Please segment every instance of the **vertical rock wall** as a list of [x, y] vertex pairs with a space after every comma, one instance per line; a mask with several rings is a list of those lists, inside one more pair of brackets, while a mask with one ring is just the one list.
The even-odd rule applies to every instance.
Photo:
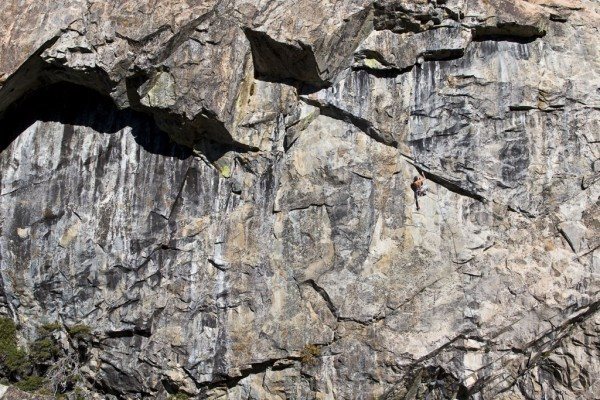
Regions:
[[[232, 1], [85, 2], [65, 1], [48, 3], [0, 4], [0, 19], [6, 33], [0, 41], [0, 312], [17, 323], [23, 343], [34, 338], [41, 325], [57, 321], [66, 333], [72, 326], [88, 326], [92, 333], [80, 356], [83, 389], [87, 398], [162, 398], [179, 393], [199, 398], [394, 399], [594, 399], [600, 397], [599, 282], [600, 60], [597, 36], [598, 2], [565, 0], [473, 1]], [[410, 181], [424, 171], [430, 188], [417, 212]]]

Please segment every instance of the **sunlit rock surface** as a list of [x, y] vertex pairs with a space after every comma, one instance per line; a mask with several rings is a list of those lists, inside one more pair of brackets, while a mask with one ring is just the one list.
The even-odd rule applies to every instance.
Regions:
[[[209, 399], [595, 399], [600, 398], [600, 252], [600, 49], [598, 38], [600, 4], [592, 0], [440, 1], [274, 0], [118, 2], [62, 0], [0, 3], [0, 243], [0, 312], [18, 323], [23, 340], [32, 338], [40, 325], [57, 320], [66, 327], [84, 323], [93, 331], [82, 369], [88, 398], [166, 398], [176, 392]], [[431, 187], [417, 211], [410, 181], [423, 170]]]

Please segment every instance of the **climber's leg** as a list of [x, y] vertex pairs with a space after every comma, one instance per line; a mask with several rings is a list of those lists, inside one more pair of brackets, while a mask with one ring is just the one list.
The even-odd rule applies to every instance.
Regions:
[[418, 203], [419, 192], [418, 190], [414, 190], [414, 195], [417, 212], [418, 211], [420, 210], [419, 201]]

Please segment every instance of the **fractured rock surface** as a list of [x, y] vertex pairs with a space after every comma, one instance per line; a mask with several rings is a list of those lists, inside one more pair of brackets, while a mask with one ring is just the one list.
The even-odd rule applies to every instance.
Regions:
[[[82, 370], [88, 398], [163, 398], [181, 392], [197, 398], [280, 399], [596, 399], [600, 397], [600, 252], [600, 48], [598, 41], [600, 4], [592, 0], [469, 0], [185, 1], [173, 0], [116, 2], [63, 0], [0, 3], [0, 178], [0, 313], [18, 323], [23, 340], [32, 339], [40, 325], [56, 321], [65, 326], [89, 325], [92, 336]], [[417, 212], [410, 181], [422, 170], [430, 187]]]

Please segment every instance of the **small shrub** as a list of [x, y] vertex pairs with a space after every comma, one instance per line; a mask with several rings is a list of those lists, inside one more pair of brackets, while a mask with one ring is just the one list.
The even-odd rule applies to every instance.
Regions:
[[9, 346], [16, 345], [16, 327], [13, 321], [8, 318], [2, 317], [0, 320], [0, 346], [5, 347]]
[[84, 391], [81, 387], [77, 387], [74, 389], [75, 399], [76, 400], [86, 400], [87, 398]]
[[16, 347], [5, 349], [0, 359], [6, 371], [9, 378], [17, 379], [22, 376], [26, 375], [31, 369], [31, 364], [29, 360], [26, 352], [22, 349]]
[[54, 398], [54, 392], [49, 388], [47, 384], [47, 380], [45, 380], [43, 384], [46, 385], [40, 388], [41, 389], [36, 390], [36, 394], [44, 396], [53, 396]]
[[38, 339], [32, 343], [30, 350], [30, 357], [32, 362], [36, 364], [46, 364], [53, 359], [59, 354], [60, 350], [56, 343], [52, 340], [48, 338], [44, 338], [42, 339]]
[[44, 378], [37, 376], [28, 376], [14, 385], [19, 389], [28, 392], [32, 392], [37, 390], [43, 387], [46, 382]]
[[182, 393], [181, 392], [169, 396], [168, 399], [169, 400], [187, 400], [190, 398], [188, 394]]
[[321, 350], [319, 346], [314, 344], [307, 344], [302, 351], [300, 356], [301, 358], [301, 363], [311, 365], [316, 363], [316, 358], [320, 356], [321, 354]]
[[[58, 342], [56, 333], [63, 330], [63, 325], [57, 322], [47, 323], [38, 328], [38, 338], [28, 344], [29, 353], [17, 346], [17, 330], [13, 321], [7, 318], [0, 318], [0, 379], [7, 384], [11, 384], [24, 391], [53, 394], [63, 394], [77, 389], [78, 383], [81, 379], [80, 372], [80, 362], [81, 346], [91, 338], [91, 329], [88, 325], [79, 324], [65, 329], [70, 337], [78, 342], [79, 348], [73, 349], [69, 347], [63, 349]], [[76, 399], [84, 399], [85, 397], [75, 391]], [[67, 398], [73, 398], [70, 394]]]
[[54, 332], [61, 330], [62, 326], [62, 324], [58, 322], [52, 322], [54, 323], [49, 323], [45, 324], [40, 327], [40, 335], [42, 336], [46, 336]]
[[26, 352], [17, 346], [16, 326], [12, 320], [8, 318], [0, 318], [0, 368], [8, 379], [18, 379], [18, 377], [25, 375], [31, 368]]
[[67, 328], [67, 332], [68, 332], [70, 336], [76, 339], [87, 339], [90, 337], [91, 333], [91, 329], [89, 326], [82, 324], [78, 324], [71, 327]]

